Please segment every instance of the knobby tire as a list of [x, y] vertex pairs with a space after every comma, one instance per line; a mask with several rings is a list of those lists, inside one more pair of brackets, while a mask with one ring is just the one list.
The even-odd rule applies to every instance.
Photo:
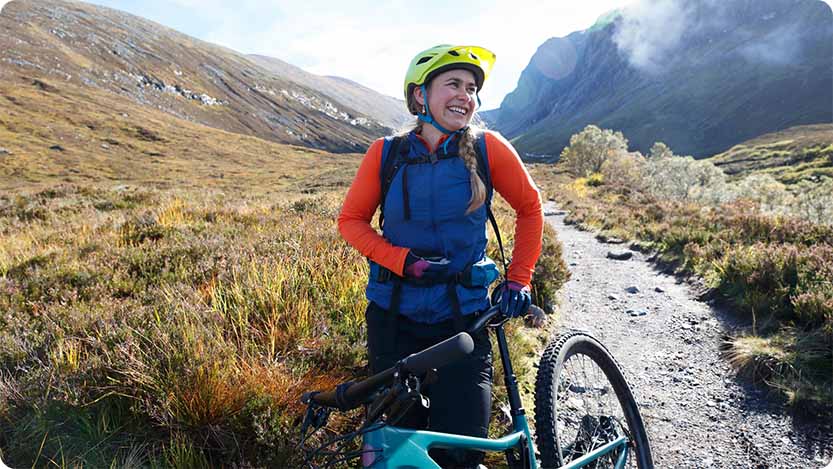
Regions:
[[[588, 444], [587, 440], [595, 441], [604, 438], [586, 436], [592, 433], [586, 429], [595, 426], [616, 429], [603, 434], [625, 433], [629, 439], [628, 467], [643, 469], [653, 468], [653, 462], [648, 438], [637, 405], [619, 366], [604, 345], [586, 333], [574, 332], [564, 335], [549, 344], [543, 353], [536, 378], [535, 411], [536, 438], [543, 468], [557, 468], [577, 458]], [[584, 402], [585, 410], [576, 411], [575, 404], [580, 401]], [[588, 376], [586, 368], [591, 368], [592, 376]], [[577, 413], [582, 415], [581, 421], [577, 423]], [[607, 402], [610, 407], [601, 410]], [[611, 420], [607, 414], [615, 414]], [[575, 367], [582, 367], [579, 373]]]

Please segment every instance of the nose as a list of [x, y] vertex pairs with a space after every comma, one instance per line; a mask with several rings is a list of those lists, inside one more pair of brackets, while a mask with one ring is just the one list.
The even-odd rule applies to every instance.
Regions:
[[461, 99], [466, 103], [472, 102], [474, 99], [474, 94], [465, 89], [461, 89], [457, 94], [457, 97]]

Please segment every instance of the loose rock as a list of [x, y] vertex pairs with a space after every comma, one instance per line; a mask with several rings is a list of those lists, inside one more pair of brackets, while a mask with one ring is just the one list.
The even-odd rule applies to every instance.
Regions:
[[615, 252], [610, 250], [607, 254], [607, 258], [617, 260], [628, 260], [632, 258], [634, 252], [628, 251], [621, 251]]

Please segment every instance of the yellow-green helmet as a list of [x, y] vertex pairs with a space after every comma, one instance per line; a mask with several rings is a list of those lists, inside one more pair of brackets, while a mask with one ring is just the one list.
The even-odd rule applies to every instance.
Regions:
[[425, 84], [435, 75], [444, 71], [451, 69], [463, 68], [471, 71], [474, 75], [478, 91], [482, 88], [484, 82], [490, 73], [496, 58], [495, 54], [487, 49], [477, 46], [469, 46], [449, 45], [445, 44], [436, 46], [419, 53], [412, 60], [407, 71], [404, 83], [404, 91], [406, 103], [413, 87]]

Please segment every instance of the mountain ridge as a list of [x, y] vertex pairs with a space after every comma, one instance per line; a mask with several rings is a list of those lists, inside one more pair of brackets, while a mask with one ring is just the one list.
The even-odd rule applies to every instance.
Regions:
[[[522, 153], [557, 155], [569, 142], [569, 137], [589, 124], [622, 131], [636, 150], [646, 152], [655, 141], [664, 141], [678, 153], [703, 157], [718, 153], [743, 140], [791, 126], [833, 121], [833, 46], [833, 15], [827, 5], [817, 0], [767, 0], [759, 2], [699, 0], [687, 3], [664, 2], [679, 7], [674, 13], [685, 13], [674, 35], [675, 15], [652, 11], [643, 24], [620, 12], [613, 20], [597, 22], [593, 27], [543, 42], [522, 74], [517, 88], [505, 98], [498, 111], [488, 116], [494, 127], [512, 140]], [[654, 32], [651, 27], [669, 29]]]
[[70, 82], [107, 91], [181, 118], [220, 129], [275, 141], [341, 152], [363, 151], [376, 136], [386, 132], [386, 127], [375, 119], [310, 87], [282, 78], [263, 68], [245, 55], [222, 46], [205, 42], [149, 20], [114, 9], [74, 1], [56, 0], [15, 0], [4, 6], [0, 21], [0, 79], [23, 84], [38, 78]]

